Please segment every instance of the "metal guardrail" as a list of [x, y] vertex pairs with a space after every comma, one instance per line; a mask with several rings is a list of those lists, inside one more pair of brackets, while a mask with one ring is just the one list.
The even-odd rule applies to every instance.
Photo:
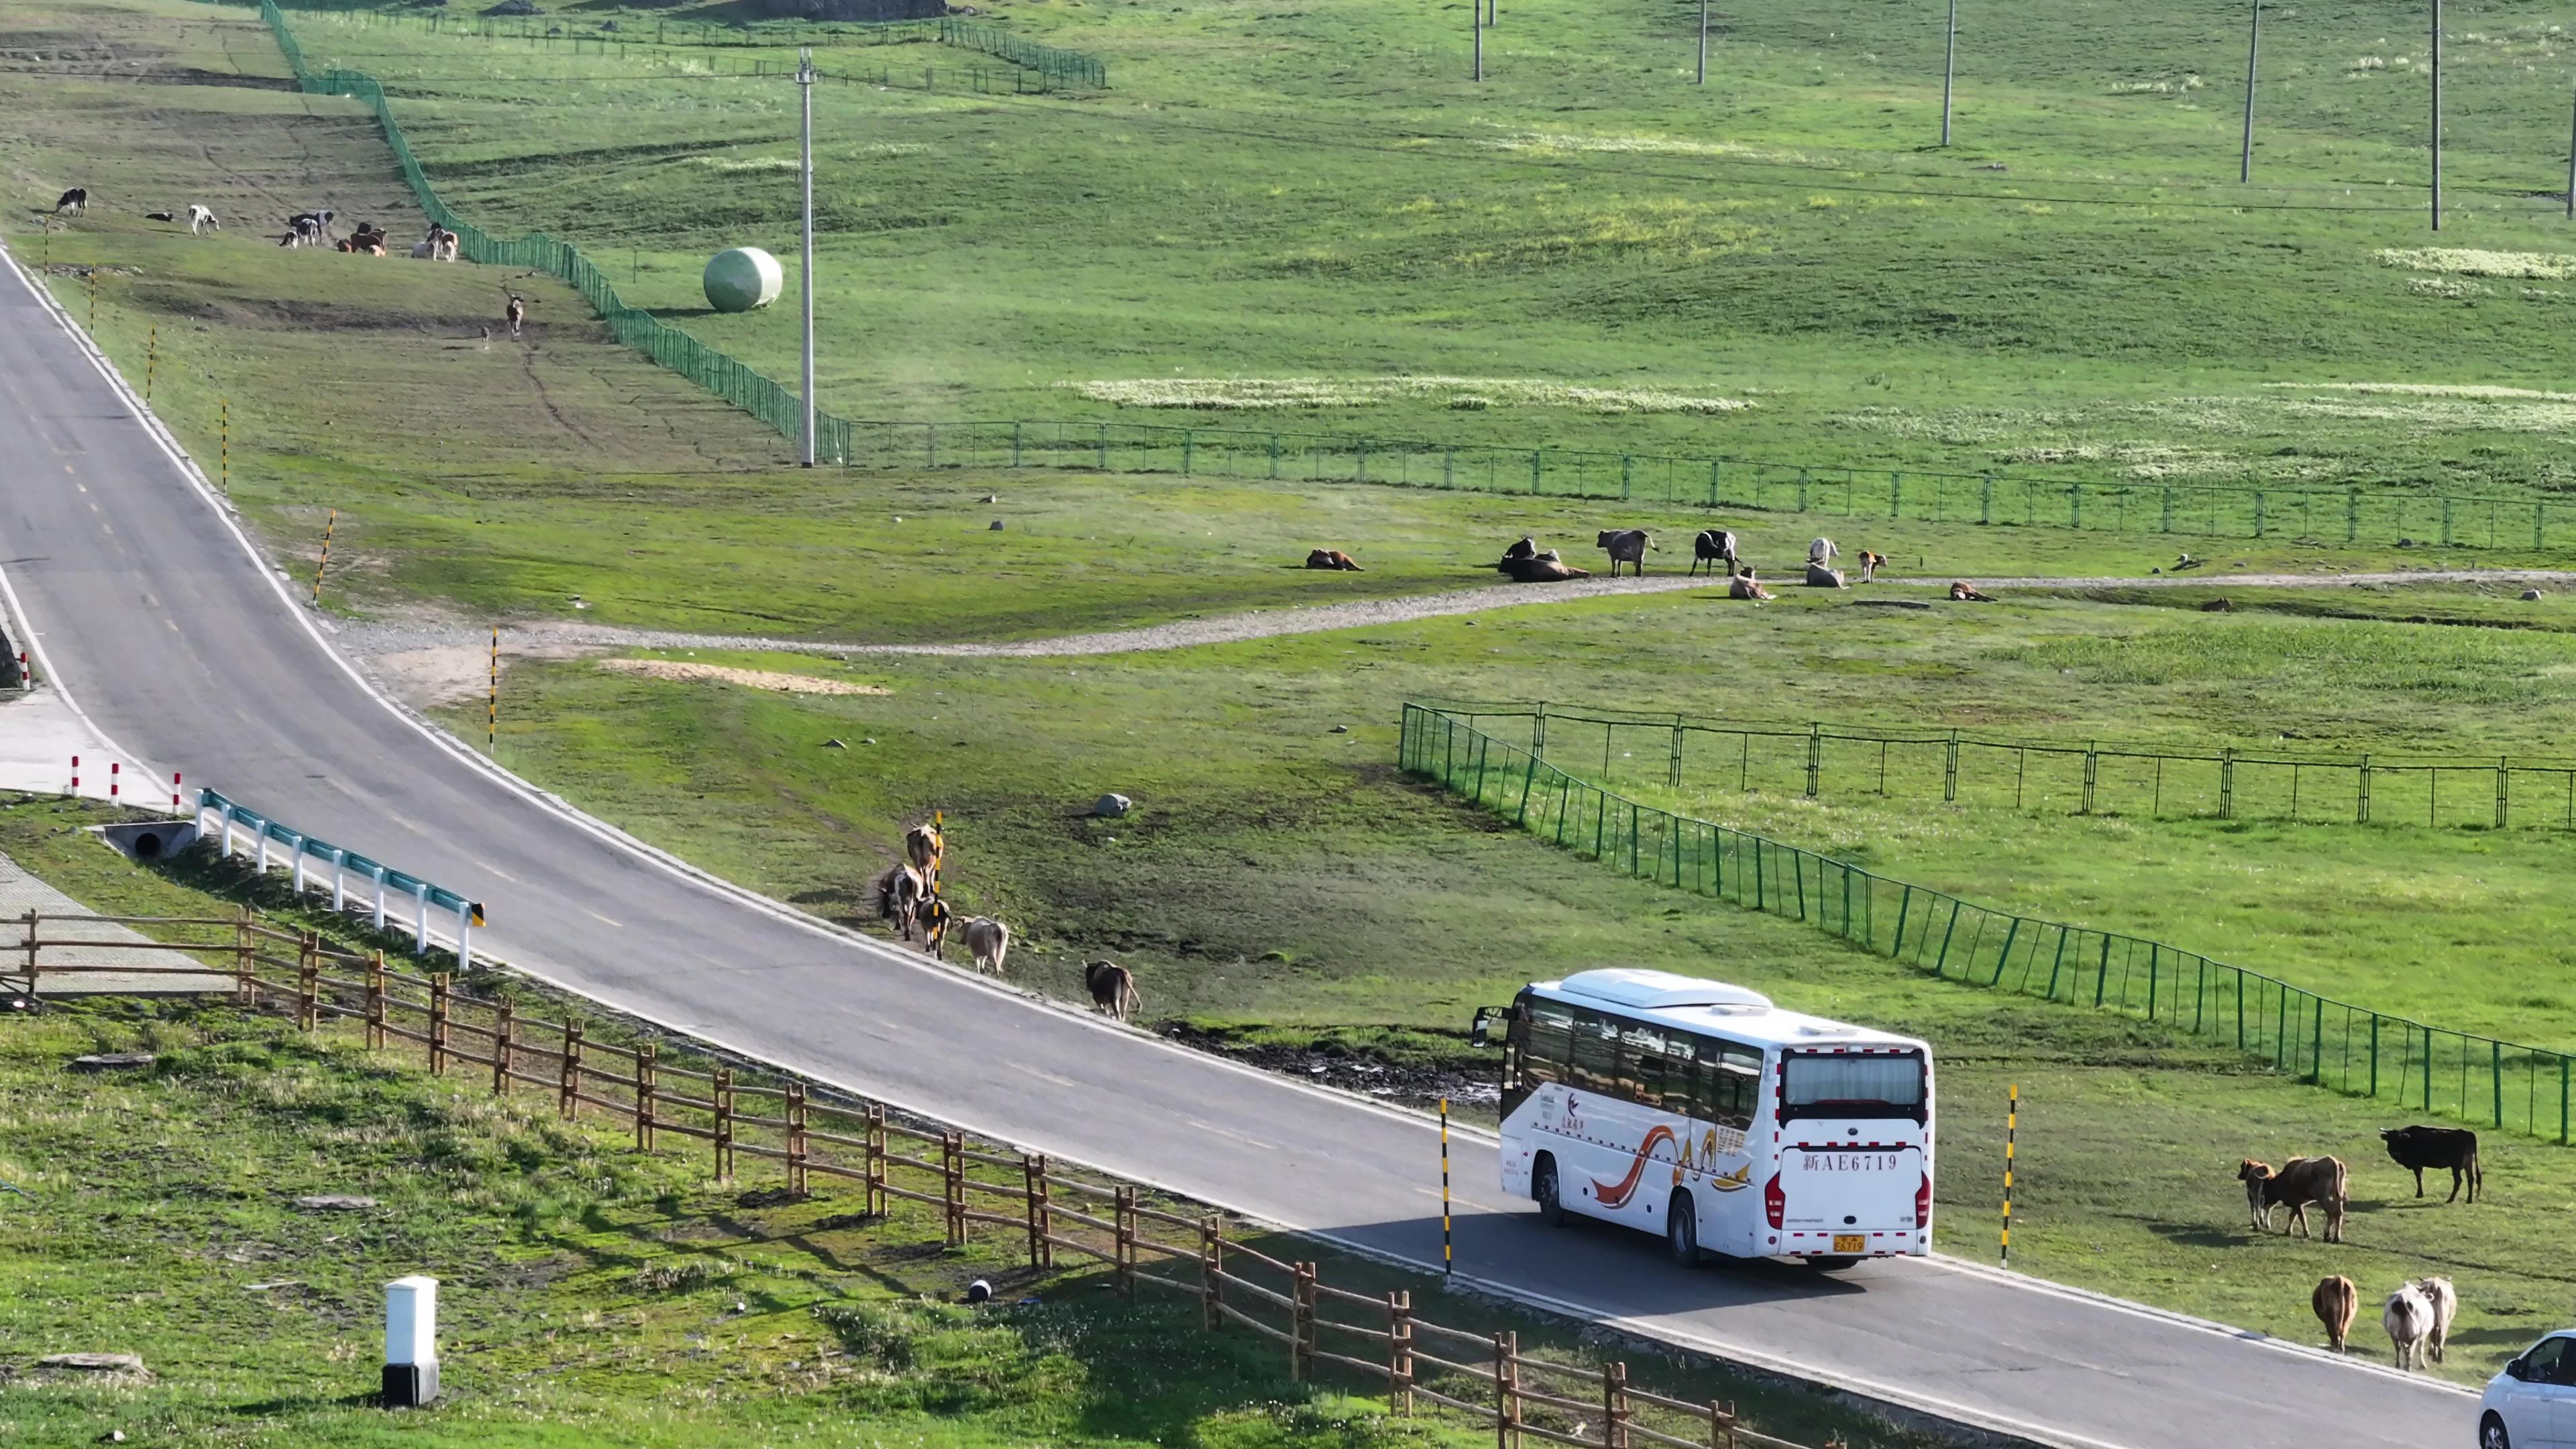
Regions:
[[307, 862], [318, 862], [331, 868], [332, 909], [350, 911], [350, 878], [372, 887], [372, 913], [375, 929], [385, 930], [390, 906], [404, 898], [413, 906], [415, 954], [427, 952], [432, 907], [455, 913], [457, 952], [460, 968], [470, 965], [470, 928], [484, 923], [484, 907], [460, 894], [259, 814], [209, 788], [200, 791], [196, 821], [201, 836], [207, 834], [207, 817], [213, 816], [224, 857], [234, 856], [237, 832], [248, 832], [259, 871], [272, 868], [272, 844], [286, 847], [295, 890], [299, 895], [307, 889]]

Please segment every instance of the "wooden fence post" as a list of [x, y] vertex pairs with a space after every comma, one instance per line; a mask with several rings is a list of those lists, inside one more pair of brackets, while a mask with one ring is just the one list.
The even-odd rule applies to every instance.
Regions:
[[655, 1106], [655, 1068], [656, 1046], [651, 1043], [642, 1043], [637, 1050], [634, 1088], [636, 1100], [636, 1150], [647, 1154], [655, 1148], [654, 1132], [656, 1123]]
[[1413, 1370], [1412, 1351], [1413, 1333], [1409, 1290], [1395, 1290], [1388, 1293], [1389, 1340], [1390, 1411], [1410, 1417], [1413, 1408], [1412, 1379]]
[[[235, 965], [237, 1005], [246, 1009], [256, 1006], [255, 967], [255, 945], [252, 930], [253, 912], [247, 905], [240, 908], [236, 924]], [[34, 934], [33, 923], [35, 916], [32, 910], [29, 914], [31, 942]]]
[[807, 1156], [808, 1152], [806, 1087], [801, 1083], [791, 1082], [786, 1090], [787, 1150], [788, 1191], [800, 1197], [806, 1195], [808, 1188]]
[[964, 1212], [965, 1203], [964, 1174], [962, 1160], [962, 1134], [952, 1131], [943, 1134], [941, 1140], [941, 1158], [943, 1205], [946, 1222], [946, 1242], [953, 1247], [963, 1245], [966, 1239]]
[[434, 1075], [444, 1074], [447, 1064], [450, 976], [442, 972], [431, 976], [431, 1016], [427, 1052], [430, 1072]]
[[298, 980], [297, 993], [299, 1030], [310, 1032], [318, 1026], [318, 991], [319, 933], [309, 930], [301, 933], [297, 966]]
[[1736, 1440], [1734, 1431], [1736, 1419], [1732, 1400], [1721, 1405], [1719, 1401], [1711, 1400], [1709, 1407], [1711, 1430], [1711, 1449], [1735, 1449]]
[[1626, 1395], [1627, 1370], [1624, 1362], [1614, 1361], [1604, 1366], [1603, 1376], [1604, 1394], [1604, 1412], [1603, 1439], [1604, 1449], [1629, 1449], [1630, 1438], [1628, 1424], [1631, 1412]]
[[[38, 995], [37, 979], [40, 968], [38, 958], [38, 944], [41, 918], [38, 912], [31, 908], [20, 918], [25, 934], [26, 971], [30, 997]], [[246, 996], [246, 989], [237, 986], [237, 990]]]
[[577, 1118], [582, 1068], [583, 1024], [577, 1017], [567, 1021], [564, 1030], [564, 1042], [559, 1085], [559, 1114], [567, 1119]]
[[382, 949], [372, 952], [369, 970], [366, 1027], [366, 1040], [369, 1049], [382, 1049], [387, 1040], [386, 974]]
[[1516, 1332], [1497, 1333], [1493, 1340], [1494, 1374], [1497, 1396], [1496, 1421], [1497, 1449], [1518, 1449], [1516, 1431], [1519, 1408], [1517, 1400], [1517, 1371], [1514, 1362], [1517, 1352]]
[[733, 1110], [731, 1073], [728, 1068], [718, 1067], [713, 1074], [714, 1123], [712, 1140], [716, 1180], [720, 1183], [730, 1182], [732, 1173]]
[[1291, 1300], [1290, 1349], [1292, 1382], [1308, 1382], [1313, 1371], [1312, 1351], [1314, 1334], [1315, 1270], [1311, 1263], [1294, 1263]]
[[496, 1004], [495, 1013], [492, 1089], [495, 1096], [507, 1096], [510, 1090], [510, 1071], [515, 1063], [515, 999], [504, 995]]
[[1132, 1185], [1118, 1188], [1114, 1199], [1115, 1245], [1116, 1265], [1121, 1291], [1130, 1298], [1134, 1297], [1137, 1250], [1136, 1190]]
[[1223, 1327], [1224, 1281], [1224, 1241], [1219, 1221], [1212, 1213], [1201, 1220], [1201, 1248], [1203, 1317], [1208, 1331], [1215, 1332]]
[[885, 1107], [880, 1103], [871, 1103], [867, 1110], [865, 1169], [867, 1173], [867, 1202], [864, 1210], [867, 1215], [881, 1217], [887, 1212], [888, 1198], [885, 1156], [886, 1146]]
[[1045, 1173], [1045, 1157], [1023, 1152], [1024, 1209], [1029, 1267], [1034, 1271], [1044, 1267], [1043, 1241], [1044, 1231], [1041, 1226], [1041, 1194]]

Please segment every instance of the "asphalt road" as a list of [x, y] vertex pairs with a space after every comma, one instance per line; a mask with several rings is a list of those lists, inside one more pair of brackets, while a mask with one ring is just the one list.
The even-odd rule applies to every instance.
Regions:
[[[498, 956], [605, 1003], [1022, 1147], [1058, 1154], [1266, 1220], [1430, 1265], [1439, 1253], [1436, 1139], [1430, 1123], [1166, 1046], [834, 932], [692, 872], [542, 798], [411, 722], [364, 685], [127, 400], [16, 275], [0, 276], [0, 565], [55, 679], [109, 739], [163, 776], [172, 767], [277, 817], [489, 903], [492, 925], [476, 939]], [[2471, 1442], [2473, 1403], [2456, 1391], [2285, 1350], [2132, 1308], [1937, 1262], [1887, 1262], [1832, 1280], [1784, 1265], [1674, 1272], [1653, 1240], [1597, 1227], [1550, 1233], [1496, 1191], [1493, 1145], [1468, 1136], [1457, 1147], [1459, 1271], [1651, 1333], [2065, 1445], [2421, 1446]]]

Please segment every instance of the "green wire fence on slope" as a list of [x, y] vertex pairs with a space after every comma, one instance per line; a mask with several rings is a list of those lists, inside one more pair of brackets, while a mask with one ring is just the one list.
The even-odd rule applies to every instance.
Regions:
[[2139, 1016], [2238, 1049], [2314, 1085], [2566, 1143], [2570, 1140], [2570, 1055], [2444, 1029], [2339, 1001], [2167, 944], [1995, 910], [1774, 840], [1646, 806], [1591, 784], [1476, 726], [1481, 714], [1467, 708], [1407, 702], [1402, 717], [1400, 765], [1549, 840], [1635, 876], [1813, 925], [1863, 948], [1949, 980]]

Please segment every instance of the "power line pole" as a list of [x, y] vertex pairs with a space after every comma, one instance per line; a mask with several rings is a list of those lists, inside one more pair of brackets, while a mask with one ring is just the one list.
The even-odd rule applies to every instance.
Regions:
[[2240, 167], [2240, 183], [2250, 183], [2250, 165], [2254, 128], [2257, 63], [2259, 51], [2261, 0], [2253, 0], [2247, 72], [2243, 139]]
[[2431, 0], [2431, 180], [2430, 203], [2431, 230], [2438, 232], [2441, 227], [2442, 205], [2441, 178], [2442, 146], [2441, 68], [2442, 0]]
[[1949, 0], [1947, 35], [1945, 50], [1945, 70], [1941, 136], [1941, 144], [1946, 147], [1951, 144], [1953, 95], [1955, 75], [1955, 56], [1957, 32], [1957, 0]]
[[1709, 8], [1708, 0], [1701, 0], [1699, 11], [1699, 21], [1697, 51], [1697, 69], [1696, 84], [1705, 86], [1707, 57]]
[[816, 74], [809, 49], [800, 49], [800, 66], [797, 74], [802, 106], [800, 158], [802, 201], [802, 257], [801, 274], [802, 316], [802, 419], [801, 440], [802, 466], [810, 468], [816, 465], [815, 268], [811, 96]]

